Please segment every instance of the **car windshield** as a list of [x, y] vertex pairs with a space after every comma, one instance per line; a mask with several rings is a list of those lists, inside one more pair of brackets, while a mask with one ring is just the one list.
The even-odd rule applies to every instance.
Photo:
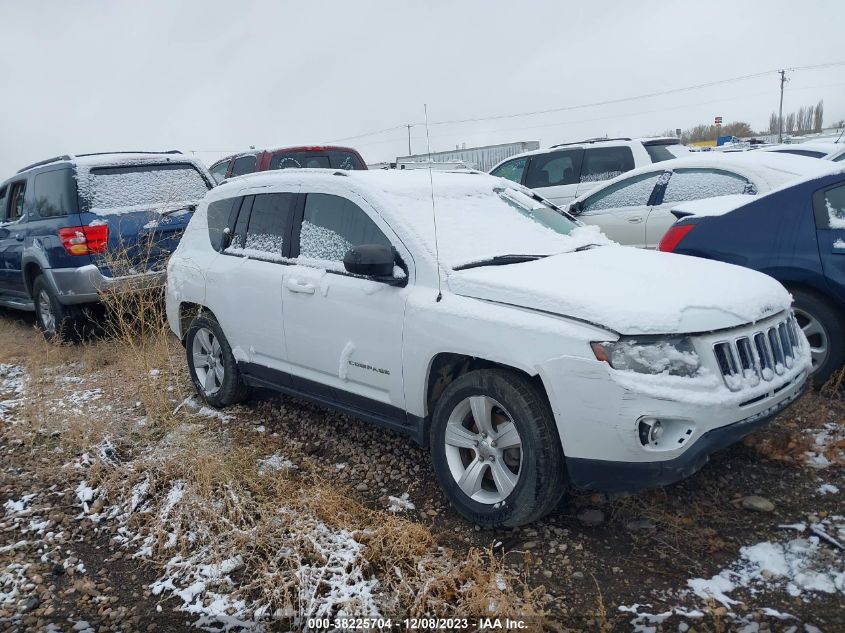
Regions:
[[609, 241], [596, 227], [586, 227], [529, 190], [504, 179], [479, 175], [415, 170], [411, 172], [389, 173], [370, 172], [367, 178], [373, 184], [381, 185], [379, 193], [385, 209], [389, 211], [389, 222], [400, 235], [407, 231], [413, 240], [422, 240], [430, 254], [438, 255], [441, 266], [452, 269], [502, 256], [539, 257], [571, 252], [590, 244], [604, 244]]
[[141, 164], [91, 168], [89, 172], [82, 171], [78, 174], [80, 195], [90, 212], [104, 211], [117, 212], [150, 209], [163, 210], [195, 203], [207, 193], [209, 186], [198, 170], [191, 164]]

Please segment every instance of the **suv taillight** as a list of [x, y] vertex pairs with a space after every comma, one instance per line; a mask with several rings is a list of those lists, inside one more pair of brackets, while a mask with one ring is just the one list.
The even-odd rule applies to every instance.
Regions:
[[658, 248], [658, 250], [666, 252], [673, 252], [688, 233], [694, 228], [695, 224], [686, 224], [688, 225], [674, 226], [669, 228], [660, 241]]
[[100, 253], [104, 252], [107, 248], [108, 236], [108, 225], [104, 224], [100, 225], [68, 227], [59, 229], [58, 234], [67, 253], [71, 255], [86, 255]]

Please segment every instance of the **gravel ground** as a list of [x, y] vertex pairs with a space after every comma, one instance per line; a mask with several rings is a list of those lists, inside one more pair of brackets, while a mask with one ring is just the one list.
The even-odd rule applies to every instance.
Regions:
[[[845, 631], [845, 559], [834, 542], [778, 526], [815, 525], [841, 544], [845, 528], [845, 470], [838, 458], [845, 426], [845, 403], [839, 398], [812, 393], [749, 441], [718, 453], [704, 469], [686, 481], [667, 488], [613, 499], [579, 492], [566, 496], [555, 514], [533, 525], [513, 530], [485, 530], [464, 521], [453, 512], [436, 485], [427, 451], [401, 436], [291, 398], [260, 391], [248, 403], [227, 409], [223, 419], [186, 402], [199, 421], [236, 430], [239, 442], [273, 443], [293, 466], [308, 463], [308, 473], [344, 488], [367, 507], [393, 511], [430, 529], [438, 544], [460, 556], [474, 548], [490, 548], [540, 596], [548, 630], [767, 631]], [[0, 631], [193, 631], [197, 618], [178, 609], [182, 602], [170, 594], [152, 595], [151, 585], [161, 574], [156, 564], [140, 560], [114, 538], [115, 532], [90, 520], [80, 504], [79, 477], [56, 465], [58, 455], [40, 454], [5, 427], [0, 455], [0, 535]], [[710, 578], [744, 560], [743, 548], [760, 543], [786, 544], [800, 536], [813, 546], [812, 568], [842, 584], [810, 589], [788, 574], [765, 568], [755, 582], [737, 582], [743, 573], [734, 571], [730, 602], [694, 593], [688, 580]], [[53, 366], [63, 405], [78, 415], [135, 419], [140, 415], [135, 386], [117, 379], [109, 381], [109, 364], [94, 372], [84, 363]], [[27, 348], [41, 344], [28, 321], [15, 325], [13, 313], [4, 313], [7, 356], [0, 358], [0, 424], [8, 424], [29, 399], [43, 396], [17, 390], [14, 370]], [[177, 400], [188, 394], [183, 383], [168, 384]], [[172, 360], [178, 371], [184, 364], [176, 349]], [[100, 342], [92, 342], [86, 354], [96, 356]], [[821, 441], [829, 444], [825, 459], [819, 457]], [[169, 379], [162, 373], [162, 390]]]

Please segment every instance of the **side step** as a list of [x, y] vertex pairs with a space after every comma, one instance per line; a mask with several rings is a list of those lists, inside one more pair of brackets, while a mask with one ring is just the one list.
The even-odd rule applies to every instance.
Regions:
[[0, 295], [0, 306], [25, 311], [35, 311], [34, 301], [33, 300], [20, 297], [9, 297]]

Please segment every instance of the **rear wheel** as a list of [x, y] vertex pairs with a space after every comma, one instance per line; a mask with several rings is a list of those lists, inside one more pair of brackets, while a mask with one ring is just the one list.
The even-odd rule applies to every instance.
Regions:
[[71, 310], [59, 302], [43, 275], [39, 275], [33, 282], [33, 296], [37, 321], [39, 327], [47, 340], [59, 339], [66, 340], [74, 340], [77, 335], [77, 323]]
[[216, 319], [208, 315], [200, 314], [192, 322], [186, 335], [185, 344], [190, 375], [198, 394], [209, 404], [215, 407], [223, 407], [243, 401], [249, 396], [249, 389], [243, 380], [230, 347]]
[[486, 369], [469, 372], [458, 378], [445, 389], [434, 410], [431, 434], [431, 449], [434, 468], [440, 484], [454, 507], [467, 519], [483, 526], [518, 526], [540, 518], [556, 506], [566, 488], [563, 453], [552, 414], [544, 395], [537, 386], [520, 374], [504, 370]]
[[793, 310], [799, 325], [808, 339], [812, 362], [812, 377], [816, 387], [821, 387], [830, 377], [837, 370], [845, 363], [845, 327], [842, 313], [826, 299], [812, 292], [798, 289], [791, 291], [794, 298]]

